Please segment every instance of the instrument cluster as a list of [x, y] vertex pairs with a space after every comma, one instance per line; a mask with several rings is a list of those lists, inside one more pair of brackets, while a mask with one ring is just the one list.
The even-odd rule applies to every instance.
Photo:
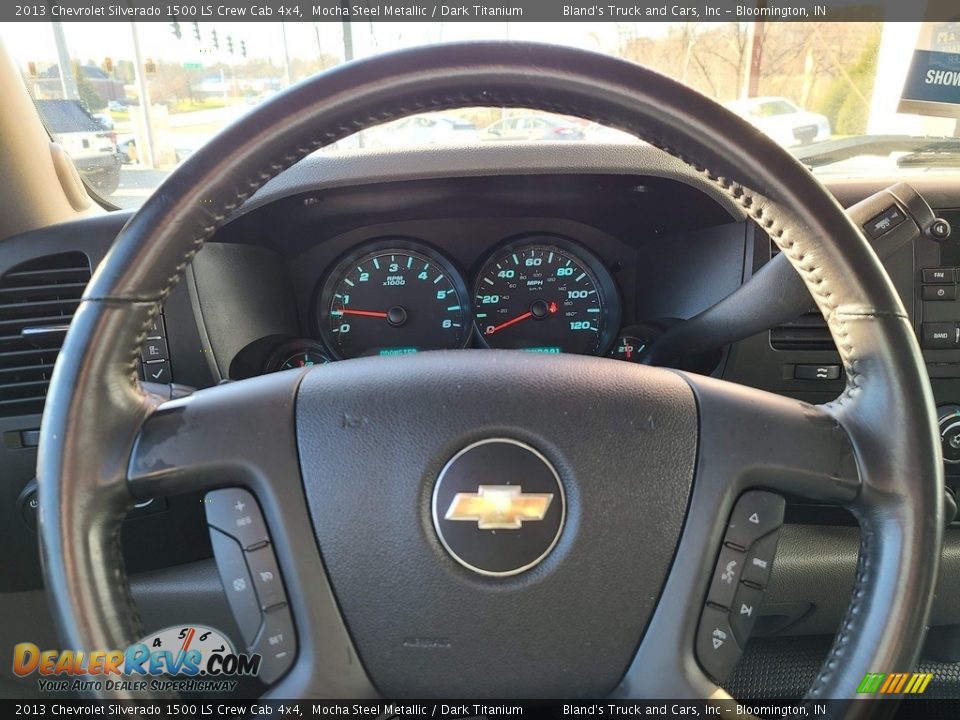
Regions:
[[440, 251], [418, 240], [390, 236], [366, 243], [341, 257], [331, 268], [316, 289], [311, 323], [318, 339], [295, 340], [278, 347], [268, 359], [263, 371], [267, 372], [366, 356], [383, 356], [472, 346], [549, 353], [607, 354], [634, 361], [632, 347], [625, 354], [619, 341], [621, 306], [616, 284], [601, 260], [583, 246], [560, 235], [536, 234], [511, 239], [490, 251], [468, 275]]

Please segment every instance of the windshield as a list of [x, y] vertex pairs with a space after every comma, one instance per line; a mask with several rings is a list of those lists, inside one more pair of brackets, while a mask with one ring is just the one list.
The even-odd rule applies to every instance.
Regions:
[[[595, 22], [158, 22], [24, 22], [6, 24], [2, 39], [20, 65], [25, 83], [49, 131], [71, 156], [90, 188], [116, 207], [140, 205], [161, 180], [222, 128], [293, 83], [347, 61], [410, 46], [478, 39], [544, 40], [605, 53], [650, 66], [709, 95], [784, 146], [818, 173], [858, 175], [956, 171], [960, 167], [957, 104], [946, 112], [927, 110], [936, 103], [910, 101], [908, 69], [918, 48], [960, 54], [960, 23], [803, 22], [647, 23]], [[585, 120], [529, 110], [477, 107], [413, 116], [359, 133], [320, 152], [368, 152], [379, 149], [519, 142], [638, 143], [638, 138]], [[960, 84], [951, 90], [960, 102]]]

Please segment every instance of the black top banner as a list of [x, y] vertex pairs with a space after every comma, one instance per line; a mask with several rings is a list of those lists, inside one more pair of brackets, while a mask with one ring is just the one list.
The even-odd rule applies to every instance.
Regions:
[[170, 3], [147, 0], [41, 0], [37, 2], [5, 2], [0, 5], [0, 22], [37, 21], [199, 21], [203, 20], [312, 22], [335, 21], [379, 21], [544, 22], [553, 21], [668, 22], [711, 22], [792, 21], [811, 22], [876, 21], [941, 21], [960, 20], [960, 2], [956, 0], [933, 0], [914, 2], [907, 0], [794, 0], [790, 2], [779, 0], [709, 0], [705, 2], [632, 2], [621, 0], [594, 2], [563, 2], [559, 0], [504, 0], [496, 2], [469, 0], [463, 4], [425, 0], [394, 0], [387, 2], [372, 0], [219, 0], [215, 2], [196, 2]]

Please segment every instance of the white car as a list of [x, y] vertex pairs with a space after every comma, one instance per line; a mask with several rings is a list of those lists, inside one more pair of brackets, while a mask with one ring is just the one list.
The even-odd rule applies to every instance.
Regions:
[[368, 133], [370, 147], [402, 147], [432, 145], [453, 145], [472, 144], [477, 138], [477, 129], [473, 123], [451, 115], [425, 114], [407, 117], [400, 120], [372, 130]]
[[804, 110], [791, 101], [783, 97], [754, 97], [731, 102], [726, 105], [729, 109], [741, 116], [784, 147], [794, 147], [828, 139], [831, 134], [830, 122], [825, 116]]

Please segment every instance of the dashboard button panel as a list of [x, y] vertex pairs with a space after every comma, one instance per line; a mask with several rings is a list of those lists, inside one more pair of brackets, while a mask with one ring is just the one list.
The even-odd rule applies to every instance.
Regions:
[[695, 642], [696, 655], [703, 669], [716, 681], [722, 682], [730, 676], [758, 618], [764, 590], [769, 579], [786, 502], [778, 495], [764, 491], [748, 491], [739, 498], [731, 514], [701, 616]]
[[241, 488], [229, 488], [209, 492], [205, 497], [205, 506], [211, 541], [222, 584], [247, 650], [261, 656], [259, 679], [269, 685], [290, 668], [297, 652], [296, 636], [281, 573], [267, 528], [257, 501], [249, 491]]

